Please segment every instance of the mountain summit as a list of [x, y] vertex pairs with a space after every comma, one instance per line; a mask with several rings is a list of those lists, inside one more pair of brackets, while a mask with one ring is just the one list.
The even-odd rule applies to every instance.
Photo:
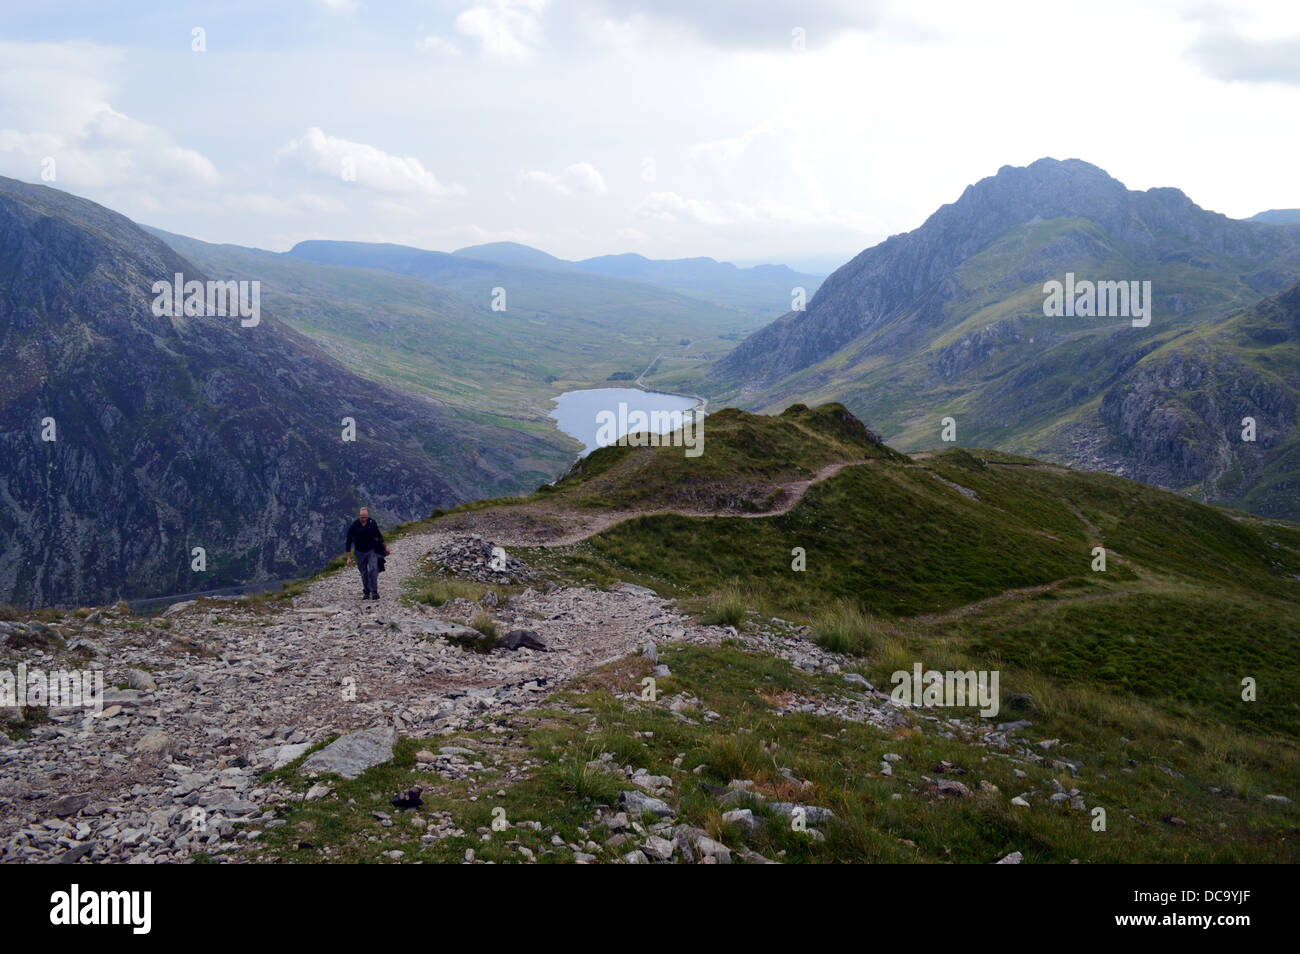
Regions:
[[[747, 338], [709, 372], [720, 395], [756, 409], [777, 410], [793, 401], [842, 400], [853, 412], [873, 421], [894, 444], [907, 449], [935, 446], [944, 416], [958, 420], [957, 441], [1023, 452], [1148, 479], [1156, 475], [1118, 453], [1098, 412], [1109, 392], [1138, 385], [1133, 366], [1198, 326], [1225, 321], [1234, 312], [1300, 280], [1300, 228], [1239, 221], [1202, 209], [1176, 188], [1133, 191], [1089, 162], [1043, 159], [1024, 168], [1007, 167], [967, 188], [956, 202], [939, 208], [918, 228], [867, 249], [829, 276], [803, 312], [791, 312]], [[1043, 315], [1044, 284], [1071, 276], [1093, 281], [1151, 282], [1153, 322], [1144, 329], [1118, 318], [1054, 318]], [[1208, 462], [1177, 487], [1207, 499], [1234, 502], [1247, 487], [1218, 487], [1221, 470], [1204, 454], [1193, 455]], [[1245, 397], [1219, 405], [1220, 417], [1207, 426], [1224, 431], [1258, 409]], [[1275, 448], [1297, 423], [1290, 413], [1268, 417], [1269, 441], [1262, 449]], [[1296, 504], [1277, 499], [1261, 503], [1266, 513], [1296, 515]]]

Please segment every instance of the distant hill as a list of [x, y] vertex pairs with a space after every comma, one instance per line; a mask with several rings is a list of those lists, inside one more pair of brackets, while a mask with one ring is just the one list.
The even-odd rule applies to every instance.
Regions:
[[703, 257], [671, 260], [652, 260], [637, 254], [629, 253], [585, 259], [574, 263], [576, 267], [586, 271], [648, 282], [720, 304], [752, 311], [757, 314], [782, 314], [790, 308], [795, 287], [803, 287], [805, 298], [811, 298], [822, 282], [822, 276], [800, 273], [782, 265], [762, 265], [745, 268]]
[[[914, 230], [867, 249], [828, 278], [803, 312], [789, 312], [742, 343], [710, 371], [711, 384], [726, 398], [759, 410], [837, 398], [875, 424], [895, 446], [914, 450], [939, 445], [942, 418], [953, 417], [958, 444], [996, 447], [1150, 480], [1210, 500], [1251, 506], [1261, 513], [1300, 518], [1300, 497], [1291, 492], [1295, 463], [1297, 363], [1285, 321], [1270, 339], [1237, 347], [1229, 328], [1221, 335], [1201, 331], [1229, 321], [1229, 316], [1300, 282], [1300, 227], [1243, 222], [1203, 210], [1176, 188], [1133, 191], [1088, 162], [1042, 159], [1025, 168], [1007, 167], [971, 186]], [[1153, 317], [1148, 327], [1134, 327], [1128, 318], [1089, 319], [1044, 316], [1044, 284], [1065, 279], [1068, 272], [1082, 280], [1151, 281]], [[1182, 410], [1141, 419], [1118, 412], [1166, 400], [1152, 390], [1171, 352], [1201, 355], [1194, 366], [1239, 366], [1242, 378], [1169, 376]], [[1245, 415], [1267, 422], [1267, 432], [1251, 445], [1234, 438]], [[1254, 486], [1260, 479], [1277, 490], [1266, 494]]]
[[1276, 209], [1262, 212], [1250, 217], [1247, 221], [1276, 225], [1300, 225], [1300, 209]]
[[[537, 484], [537, 460], [555, 452], [545, 441], [429, 400], [403, 394], [350, 372], [307, 338], [279, 321], [264, 303], [256, 326], [242, 327], [238, 316], [156, 316], [153, 285], [181, 273], [186, 280], [207, 281], [208, 274], [117, 212], [50, 188], [0, 178], [0, 387], [0, 540], [0, 601], [27, 605], [104, 602], [296, 575], [341, 551], [348, 515], [363, 502], [387, 525], [427, 514], [431, 508]], [[191, 569], [193, 547], [206, 550], [206, 570]], [[344, 417], [355, 421], [355, 442], [343, 441]]]
[[[275, 313], [358, 373], [462, 407], [501, 425], [523, 428], [554, 445], [555, 458], [546, 466], [548, 481], [569, 462], [578, 445], [556, 431], [549, 417], [554, 396], [566, 389], [595, 386], [620, 373], [630, 380], [660, 358], [646, 382], [652, 387], [708, 365], [763, 322], [762, 317], [719, 307], [646, 284], [598, 276], [521, 267], [395, 246], [337, 247], [336, 242], [309, 247], [296, 254], [208, 243], [155, 229], [153, 233], [205, 270], [218, 277], [259, 277], [265, 300]], [[492, 288], [506, 289], [505, 311], [492, 311]]]
[[385, 270], [407, 275], [446, 290], [481, 308], [490, 308], [499, 288], [504, 290], [506, 310], [516, 309], [543, 317], [571, 317], [601, 323], [653, 321], [658, 329], [705, 333], [720, 326], [731, 328], [756, 323], [752, 317], [647, 283], [549, 267], [540, 268], [395, 245], [331, 241], [305, 241], [284, 254], [292, 258], [324, 264]]
[[506, 265], [594, 274], [646, 283], [717, 305], [760, 315], [779, 315], [790, 307], [794, 289], [801, 286], [807, 299], [817, 290], [824, 276], [801, 273], [782, 265], [758, 265], [744, 268], [705, 257], [665, 260], [657, 260], [633, 253], [606, 255], [575, 261], [562, 260], [537, 249], [516, 243], [500, 242], [458, 249], [453, 255]]
[[522, 244], [511, 242], [498, 242], [470, 246], [456, 250], [452, 254], [463, 257], [506, 265], [514, 265], [532, 268], [550, 268], [560, 270], [572, 270], [573, 263], [560, 259], [545, 252]]

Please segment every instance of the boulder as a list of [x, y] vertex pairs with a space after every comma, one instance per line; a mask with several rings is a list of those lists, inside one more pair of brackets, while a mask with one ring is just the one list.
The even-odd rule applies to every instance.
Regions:
[[663, 801], [640, 791], [621, 791], [619, 797], [619, 809], [631, 815], [638, 815], [648, 811], [659, 817], [671, 817], [674, 813], [673, 809]]
[[516, 629], [508, 632], [499, 643], [501, 647], [512, 651], [524, 648], [537, 651], [546, 651], [547, 647], [536, 632], [525, 629]]
[[355, 778], [367, 769], [387, 761], [393, 757], [393, 748], [399, 738], [396, 730], [390, 727], [379, 727], [345, 734], [307, 758], [302, 767], [304, 771], [334, 773], [348, 779]]

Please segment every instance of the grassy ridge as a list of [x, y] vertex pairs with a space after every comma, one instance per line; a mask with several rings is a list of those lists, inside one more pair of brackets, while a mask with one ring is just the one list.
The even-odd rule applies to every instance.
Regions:
[[[789, 513], [762, 519], [657, 515], [622, 522], [576, 546], [523, 553], [558, 576], [600, 583], [622, 578], [653, 585], [720, 621], [736, 621], [749, 609], [813, 624], [833, 649], [859, 648], [870, 667], [886, 656], [913, 659], [925, 648], [944, 647], [967, 668], [1006, 668], [1024, 681], [1088, 687], [1104, 695], [1140, 697], [1170, 716], [1205, 720], [1300, 739], [1300, 711], [1286, 698], [1285, 687], [1300, 681], [1300, 528], [1201, 505], [1173, 494], [1103, 474], [1071, 471], [1004, 454], [951, 449], [915, 461], [881, 454], [813, 486]], [[678, 474], [680, 451], [621, 451], [620, 466], [635, 457], [642, 501], [669, 475]], [[712, 465], [746, 453], [746, 415], [734, 411], [730, 428], [710, 433]], [[779, 473], [771, 448], [782, 443], [767, 435], [751, 452], [751, 466]], [[793, 419], [768, 418], [762, 427], [810, 435]], [[1259, 701], [1242, 704], [1240, 681], [1250, 676], [1259, 682]], [[1106, 570], [1093, 571], [1095, 546], [1107, 549]], [[884, 680], [897, 666], [897, 658], [873, 671]], [[587, 504], [618, 499], [616, 495], [590, 493]], [[562, 481], [553, 494], [584, 494]], [[806, 569], [795, 570], [796, 548], [803, 548]]]
[[[396, 848], [406, 860], [457, 861], [471, 848], [483, 860], [564, 862], [580, 850], [614, 861], [640, 840], [620, 841], [595, 812], [628, 783], [588, 764], [608, 752], [621, 764], [671, 777], [676, 818], [732, 846], [786, 862], [986, 863], [1018, 850], [1028, 862], [1273, 862], [1300, 858], [1300, 806], [1268, 798], [1300, 788], [1300, 714], [1291, 689], [1300, 679], [1300, 527], [1227, 512], [1107, 475], [1072, 472], [1005, 454], [954, 449], [912, 461], [865, 439], [835, 406], [760, 420], [734, 411], [718, 415], [705, 455], [683, 469], [680, 448], [608, 449], [544, 493], [480, 507], [668, 505], [679, 478], [737, 493], [746, 475], [799, 476], [852, 451], [859, 461], [811, 488], [787, 514], [760, 518], [660, 515], [628, 520], [573, 546], [511, 550], [546, 577], [603, 585], [620, 579], [654, 586], [709, 622], [738, 628], [721, 646], [664, 645], [659, 653], [672, 675], [658, 679], [661, 696], [698, 699], [693, 718], [638, 696], [651, 662], [631, 657], [601, 668], [533, 710], [450, 740], [480, 753], [482, 769], [457, 782], [433, 779], [425, 801], [461, 831], [426, 844], [417, 825], [381, 827], [370, 813], [411, 781], [416, 741], [403, 742], [395, 761], [344, 784], [326, 801], [301, 803], [262, 844], [266, 856], [286, 860], [369, 860]], [[982, 743], [980, 719], [936, 723], [931, 712], [908, 710], [893, 730], [801, 708], [854, 695], [840, 675], [803, 671], [749, 643], [803, 624], [880, 689], [898, 669], [992, 669], [1001, 673], [998, 721], [1025, 720], [1026, 755]], [[749, 779], [764, 797], [829, 807], [837, 816], [820, 842], [794, 831], [766, 808], [760, 830], [749, 834], [724, 821], [716, 791], [733, 779]], [[509, 819], [539, 822], [496, 834], [487, 828], [498, 807]], [[955, 799], [936, 792], [935, 776], [961, 781], [968, 793]], [[1077, 790], [1087, 811], [1050, 800], [1051, 792]], [[1107, 548], [1106, 571], [1092, 570], [1093, 546]], [[791, 569], [793, 547], [805, 548], [806, 570]], [[1258, 685], [1257, 701], [1242, 698], [1247, 676]], [[939, 710], [940, 717], [971, 717], [974, 709]], [[1092, 827], [1098, 807], [1106, 812], [1105, 832]], [[794, 789], [788, 772], [809, 784]]]
[[[889, 473], [882, 467], [864, 464], [816, 486], [789, 515], [756, 521], [725, 518], [648, 517], [618, 526], [592, 539], [590, 552], [613, 569], [633, 571], [641, 581], [657, 579], [676, 593], [740, 586], [752, 609], [818, 624], [839, 604], [879, 619], [882, 633], [906, 648], [897, 654], [914, 660], [941, 637], [960, 653], [962, 668], [1018, 670], [1022, 675], [1144, 697], [1175, 714], [1300, 738], [1300, 712], [1287, 698], [1286, 687], [1300, 681], [1300, 606], [1295, 599], [1300, 552], [1279, 542], [1267, 527], [1256, 529], [1157, 490], [1141, 506], [1124, 496], [1125, 513], [1106, 509], [1107, 487], [1087, 489], [1096, 475], [1033, 473], [1032, 482], [1064, 484], [1108, 529], [1099, 540], [1112, 550], [1105, 573], [1091, 571], [1093, 536], [1080, 520], [1066, 525], [1068, 507], [1044, 495], [1029, 498], [1014, 512], [951, 492], [921, 467]], [[1249, 675], [1271, 689], [1251, 705], [1241, 705], [1241, 680]], [[801, 574], [791, 569], [790, 550], [805, 546], [809, 568]], [[989, 603], [951, 617], [944, 613], [992, 598]], [[881, 679], [904, 665], [890, 663], [874, 673]], [[960, 469], [939, 461], [935, 468], [957, 477]], [[1177, 521], [1185, 505], [1200, 521]], [[1034, 529], [1036, 515], [1047, 517], [1047, 533]], [[1002, 473], [989, 479], [1005, 483], [1023, 475]], [[1170, 508], [1161, 520], [1160, 497]], [[864, 647], [881, 641], [864, 636]], [[853, 641], [831, 636], [842, 647]]]
[[763, 511], [772, 509], [779, 492], [776, 485], [813, 478], [823, 466], [871, 459], [903, 460], [838, 404], [812, 409], [796, 404], [778, 417], [755, 416], [730, 408], [708, 416], [702, 427], [704, 439], [700, 456], [687, 457], [681, 447], [639, 448], [617, 445], [601, 448], [579, 461], [563, 480], [540, 491], [551, 500], [582, 508], [621, 510], [630, 508], [734, 510]]

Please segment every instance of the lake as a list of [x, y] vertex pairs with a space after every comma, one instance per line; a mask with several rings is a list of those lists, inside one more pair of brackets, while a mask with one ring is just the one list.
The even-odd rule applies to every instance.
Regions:
[[[690, 397], [630, 388], [599, 388], [565, 392], [552, 400], [558, 405], [548, 416], [556, 421], [558, 429], [584, 443], [584, 455], [602, 445], [597, 435], [602, 429], [602, 420], [608, 421], [612, 416], [616, 421], [614, 440], [627, 433], [626, 421], [638, 412], [649, 415], [653, 412], [687, 412], [699, 403]], [[665, 434], [672, 430], [665, 421], [660, 421], [661, 426], [648, 428]], [[611, 429], [607, 426], [604, 431], [609, 434]]]

